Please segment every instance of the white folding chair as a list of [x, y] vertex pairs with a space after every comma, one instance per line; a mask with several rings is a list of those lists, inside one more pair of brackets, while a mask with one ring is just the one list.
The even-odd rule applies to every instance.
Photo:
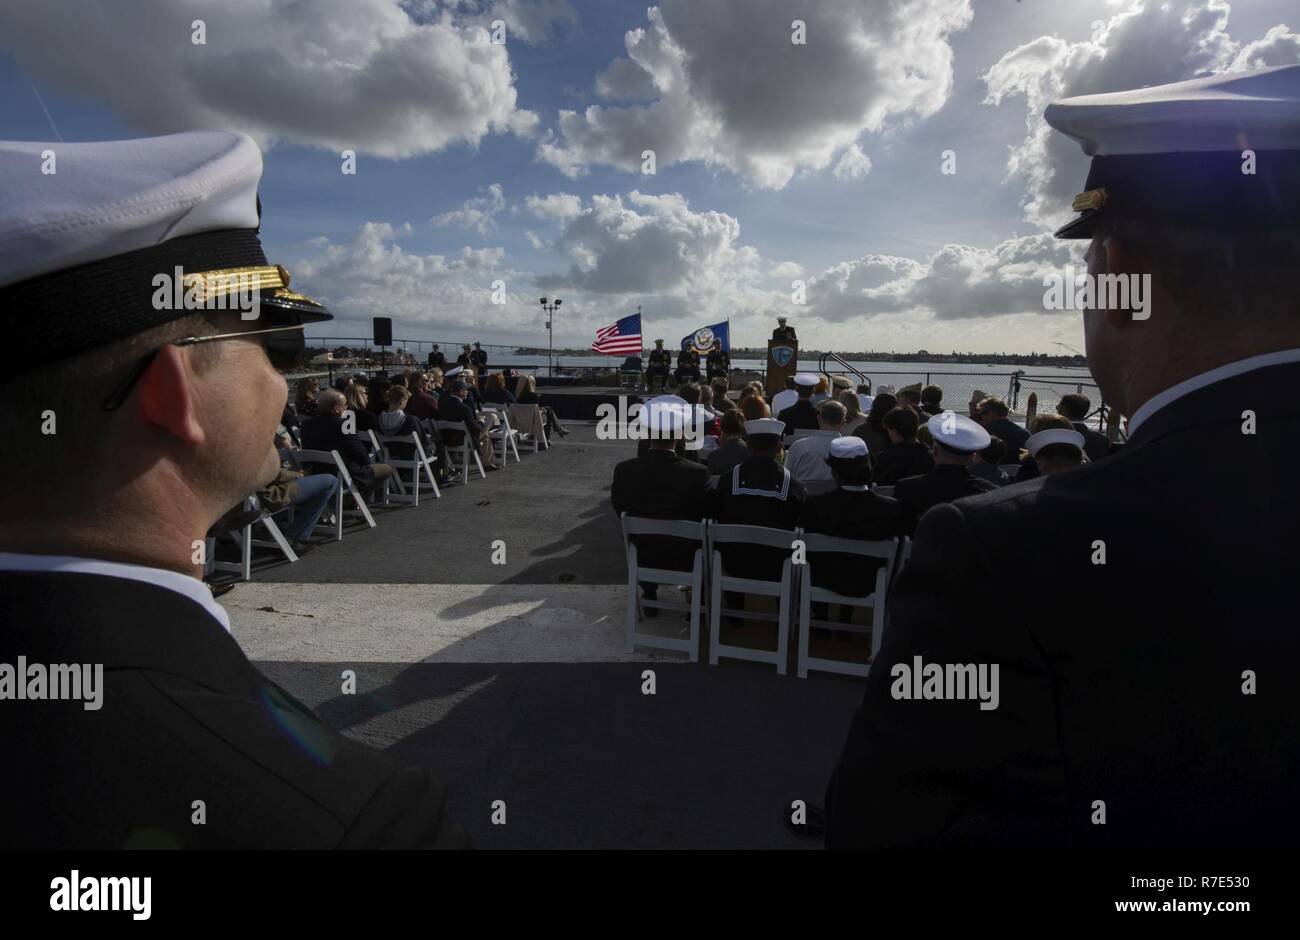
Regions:
[[[711, 556], [710, 577], [710, 665], [716, 665], [720, 656], [773, 664], [781, 676], [785, 674], [795, 586], [790, 556], [785, 558], [780, 581], [772, 581], [744, 578], [725, 574], [719, 545], [735, 543], [783, 549], [789, 556], [795, 536], [794, 531], [747, 525], [724, 524], [708, 521], [706, 527], [707, 547]], [[720, 638], [723, 614], [773, 621], [777, 624], [777, 647], [776, 652], [722, 644]], [[779, 598], [779, 612], [775, 614], [723, 609], [723, 591], [731, 591], [775, 597]]]
[[[376, 437], [378, 446], [384, 462], [394, 467], [393, 480], [398, 484], [399, 494], [390, 498], [418, 507], [421, 486], [426, 480], [435, 498], [440, 498], [441, 494], [432, 468], [437, 459], [437, 454], [426, 454], [419, 434], [413, 431], [408, 435], [377, 435], [372, 430], [371, 435]], [[393, 455], [391, 444], [409, 445], [414, 449], [411, 458], [398, 458]], [[409, 494], [401, 477], [403, 469], [411, 472]], [[421, 479], [422, 472], [425, 479]]]
[[[894, 564], [899, 550], [898, 540], [865, 541], [814, 534], [805, 534], [800, 529], [797, 536], [804, 541], [807, 556], [806, 563], [798, 566], [800, 584], [799, 599], [800, 608], [797, 674], [799, 678], [806, 678], [809, 669], [866, 677], [870, 663], [856, 663], [810, 656], [811, 629], [816, 628], [852, 633], [871, 632], [871, 658], [878, 652], [885, 627], [887, 596]], [[813, 563], [810, 557], [815, 553], [829, 553], [882, 560], [884, 564], [877, 570], [874, 592], [864, 597], [848, 596], [813, 584]], [[872, 608], [872, 623], [870, 627], [855, 624], [816, 620], [811, 617], [812, 602], [831, 603], [843, 606]]]
[[510, 405], [508, 410], [512, 420], [510, 425], [522, 435], [526, 434], [533, 446], [534, 454], [540, 452], [541, 447], [550, 447], [545, 430], [545, 422], [537, 405], [533, 404], [515, 404]]
[[[692, 663], [698, 661], [700, 623], [703, 609], [705, 566], [705, 523], [682, 520], [657, 520], [629, 516], [624, 512], [621, 517], [628, 572], [628, 592], [626, 614], [627, 651], [633, 653], [637, 645], [687, 652]], [[632, 535], [652, 535], [673, 536], [696, 542], [700, 545], [694, 552], [690, 570], [678, 570], [644, 567], [639, 564], [637, 547], [631, 539]], [[639, 632], [637, 626], [639, 619], [639, 604], [657, 609], [690, 612], [689, 638], [683, 639]], [[640, 598], [639, 582], [648, 582], [658, 585], [691, 586], [691, 604]]]
[[[251, 580], [253, 546], [278, 548], [291, 564], [298, 560], [296, 553], [277, 525], [272, 514], [263, 510], [259, 497], [255, 493], [245, 499], [244, 510], [261, 510], [262, 514], [256, 521], [245, 525], [241, 530], [229, 532], [230, 536], [240, 550], [239, 562], [218, 561], [216, 557], [216, 539], [211, 537], [205, 540], [206, 561], [205, 573], [216, 571], [229, 571], [239, 573], [241, 582]], [[272, 540], [256, 539], [252, 535], [257, 524], [264, 525]], [[284, 512], [293, 508], [285, 507]]]
[[488, 430], [489, 435], [494, 442], [501, 442], [501, 458], [500, 462], [503, 469], [508, 465], [508, 448], [512, 449], [517, 463], [521, 462], [516, 441], [518, 435], [511, 426], [508, 412], [505, 408], [498, 406], [485, 406], [483, 410], [496, 415], [499, 420], [498, 424]]
[[[344, 462], [337, 451], [301, 450], [297, 454], [301, 463], [333, 464], [340, 481], [332, 509], [332, 523], [328, 524], [318, 521], [314, 529], [332, 532], [336, 541], [341, 541], [343, 537], [343, 517], [345, 512], [359, 512], [370, 528], [376, 527], [376, 523], [359, 491], [358, 491]], [[344, 494], [345, 490], [352, 496], [356, 506], [355, 510], [344, 510]]]
[[471, 457], [478, 468], [481, 476], [486, 480], [486, 473], [473, 440], [468, 431], [464, 422], [460, 421], [453, 421], [435, 420], [435, 426], [441, 432], [445, 431], [458, 432], [464, 436], [460, 445], [447, 444], [444, 436], [444, 445], [453, 461], [459, 459], [463, 462], [463, 480], [467, 486], [470, 478], [470, 461]]

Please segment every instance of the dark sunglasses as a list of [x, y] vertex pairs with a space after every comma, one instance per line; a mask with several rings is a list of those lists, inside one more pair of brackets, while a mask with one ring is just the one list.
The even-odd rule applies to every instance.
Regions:
[[[256, 336], [261, 337], [261, 344], [272, 366], [280, 371], [289, 371], [298, 368], [303, 364], [305, 348], [304, 324], [299, 324], [242, 332], [186, 337], [171, 341], [168, 345], [184, 347], [225, 340]], [[104, 403], [103, 410], [110, 413], [123, 404], [133, 388], [157, 355], [158, 350], [154, 350], [135, 365]]]

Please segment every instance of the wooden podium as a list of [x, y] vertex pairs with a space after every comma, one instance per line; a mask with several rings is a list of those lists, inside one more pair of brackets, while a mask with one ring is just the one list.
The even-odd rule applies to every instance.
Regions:
[[776, 394], [786, 388], [786, 379], [793, 376], [797, 371], [798, 361], [798, 340], [769, 340], [766, 364], [766, 390], [769, 400]]

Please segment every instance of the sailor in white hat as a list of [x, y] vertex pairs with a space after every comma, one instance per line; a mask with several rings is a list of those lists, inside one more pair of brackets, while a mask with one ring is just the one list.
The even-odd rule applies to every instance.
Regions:
[[[764, 418], [747, 421], [745, 425], [749, 458], [718, 478], [714, 492], [713, 513], [718, 522], [794, 529], [806, 497], [804, 487], [780, 463], [784, 425], [779, 419]], [[726, 545], [722, 547], [725, 568], [731, 573], [760, 579], [779, 578], [783, 561], [789, 557], [789, 552], [743, 545]]]
[[[230, 634], [230, 619], [203, 582], [207, 534], [218, 518], [275, 479], [282, 468], [272, 442], [287, 400], [284, 372], [302, 363], [304, 325], [330, 319], [329, 312], [291, 285], [288, 270], [267, 260], [259, 238], [262, 155], [250, 137], [222, 131], [200, 131], [162, 137], [94, 143], [0, 142], [0, 317], [16, 355], [0, 379], [0, 435], [7, 447], [0, 465], [0, 662], [100, 663], [92, 696], [105, 706], [3, 703], [0, 728], [11, 767], [3, 826], [8, 847], [112, 850], [126, 845], [225, 849], [465, 846], [464, 832], [444, 819], [445, 789], [427, 769], [415, 768], [332, 732], [255, 668]], [[84, 766], [111, 783], [87, 799]], [[206, 824], [193, 825], [193, 799], [208, 799]], [[56, 173], [43, 172], [50, 153], [57, 159]]]
[[1026, 442], [1026, 448], [1036, 462], [1040, 475], [1046, 475], [1061, 472], [1079, 467], [1084, 461], [1084, 437], [1079, 431], [1057, 428], [1053, 428], [1040, 431], [1030, 436]]
[[[1300, 65], [1283, 68], [1226, 72], [1176, 84], [1070, 99], [1047, 108], [1047, 123], [1078, 141], [1092, 165], [1062, 238], [1091, 238], [1087, 260], [1090, 283], [1141, 287], [1147, 310], [1123, 299], [1082, 313], [1088, 363], [1105, 403], [1130, 418], [1124, 450], [1059, 476], [1044, 477], [931, 509], [917, 530], [910, 561], [891, 598], [889, 631], [871, 666], [864, 701], [826, 799], [826, 847], [933, 847], [948, 843], [1130, 849], [1142, 846], [1260, 849], [1290, 847], [1300, 831], [1300, 807], [1278, 768], [1300, 766], [1300, 736], [1277, 733], [1300, 711], [1300, 684], [1286, 681], [1269, 696], [1241, 694], [1253, 665], [1300, 661], [1300, 632], [1284, 626], [1294, 620], [1294, 544], [1300, 521], [1294, 476], [1300, 457], [1300, 336], [1295, 280], [1300, 267]], [[912, 664], [922, 642], [927, 663], [1002, 663], [1002, 695], [994, 710], [954, 708], [939, 714], [889, 694], [899, 663]], [[1186, 69], [1183, 63], [1155, 60], [1154, 68]], [[1110, 815], [1097, 826], [1102, 799]]]
[[912, 514], [914, 521], [932, 506], [994, 489], [994, 484], [971, 473], [969, 468], [973, 455], [990, 444], [990, 434], [974, 420], [950, 410], [930, 418], [926, 425], [932, 438], [931, 455], [935, 465], [928, 473], [903, 479], [896, 484], [894, 495]]
[[465, 367], [461, 365], [456, 365], [447, 370], [444, 375], [444, 378], [449, 381], [458, 377], [465, 371]]
[[786, 425], [786, 433], [791, 434], [797, 429], [818, 430], [818, 410], [814, 407], [813, 396], [819, 380], [817, 375], [810, 373], [799, 373], [794, 376], [795, 390], [797, 397], [795, 402], [775, 415]]

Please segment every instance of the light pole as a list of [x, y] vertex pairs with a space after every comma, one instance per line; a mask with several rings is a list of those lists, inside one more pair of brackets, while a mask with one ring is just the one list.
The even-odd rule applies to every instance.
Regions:
[[549, 304], [547, 298], [543, 296], [540, 300], [541, 307], [546, 311], [548, 318], [545, 325], [548, 332], [548, 376], [554, 376], [553, 353], [553, 319], [554, 313], [562, 304], [562, 299], [556, 298]]

